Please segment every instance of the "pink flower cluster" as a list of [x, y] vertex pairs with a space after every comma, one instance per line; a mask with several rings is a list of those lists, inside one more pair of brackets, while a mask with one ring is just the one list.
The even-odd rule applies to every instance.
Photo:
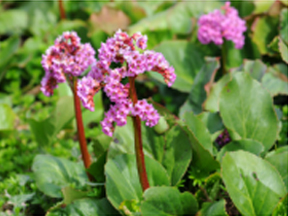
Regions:
[[[106, 43], [102, 43], [98, 53], [99, 61], [95, 63], [88, 75], [78, 82], [78, 94], [83, 103], [84, 106], [92, 111], [94, 110], [94, 105], [91, 101], [91, 99], [101, 86], [104, 86], [104, 90], [106, 94], [114, 104], [110, 108], [101, 124], [104, 133], [109, 136], [113, 136], [114, 127], [113, 123], [115, 122], [117, 126], [124, 126], [127, 122], [127, 116], [138, 116], [144, 121], [146, 121], [146, 125], [152, 127], [158, 123], [160, 117], [156, 110], [145, 100], [139, 100], [134, 107], [129, 95], [129, 83], [125, 84], [121, 83], [122, 79], [126, 77], [134, 77], [147, 71], [154, 71], [160, 73], [169, 87], [173, 84], [176, 78], [173, 67], [169, 65], [164, 56], [160, 53], [152, 51], [143, 51], [147, 46], [147, 36], [144, 36], [140, 33], [136, 33], [130, 38], [127, 33], [120, 30], [115, 33], [114, 37], [108, 39]], [[126, 66], [112, 69], [110, 68], [111, 62], [120, 63], [126, 63]], [[91, 80], [96, 80], [93, 84]]]
[[96, 63], [96, 59], [94, 58], [95, 52], [89, 43], [83, 44], [80, 43], [80, 39], [76, 32], [65, 32], [56, 39], [54, 45], [48, 48], [47, 52], [42, 57], [42, 65], [45, 71], [45, 75], [41, 82], [41, 89], [43, 93], [47, 96], [51, 96], [55, 88], [57, 88], [58, 83], [66, 82], [66, 76], [78, 76], [82, 74], [89, 66]]
[[224, 14], [219, 10], [215, 10], [209, 14], [203, 15], [199, 18], [198, 23], [199, 27], [198, 34], [198, 38], [201, 43], [206, 44], [213, 42], [217, 45], [223, 44], [223, 38], [233, 41], [235, 45], [235, 48], [240, 49], [244, 46], [245, 38], [243, 34], [246, 30], [245, 21], [240, 18], [236, 9], [230, 6], [230, 2], [226, 2], [224, 7], [222, 7]]

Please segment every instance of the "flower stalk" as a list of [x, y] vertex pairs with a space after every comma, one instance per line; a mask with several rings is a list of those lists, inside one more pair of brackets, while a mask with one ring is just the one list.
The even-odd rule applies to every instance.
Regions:
[[64, 8], [62, 0], [58, 0], [58, 2], [60, 14], [61, 19], [65, 19], [66, 17]]
[[[139, 116], [132, 116], [134, 129], [135, 149], [136, 159], [137, 163], [137, 167], [139, 178], [142, 188], [143, 192], [144, 191], [149, 188], [149, 184], [148, 180], [147, 175], [145, 164], [143, 148], [141, 132], [141, 121]], [[129, 77], [130, 91], [129, 93], [134, 107], [138, 100], [136, 91], [135, 86], [135, 78], [137, 77]]]
[[[85, 168], [87, 169], [90, 167], [91, 163], [91, 157], [88, 151], [87, 146], [84, 129], [82, 116], [80, 100], [77, 94], [77, 79], [76, 77], [73, 81], [73, 94], [74, 102], [75, 114], [77, 125], [78, 141], [79, 139], [80, 148]], [[87, 174], [90, 180], [92, 180], [92, 178], [88, 172]]]

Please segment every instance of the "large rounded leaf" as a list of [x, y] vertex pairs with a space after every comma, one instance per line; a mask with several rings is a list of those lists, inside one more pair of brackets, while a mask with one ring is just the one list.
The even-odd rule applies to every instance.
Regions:
[[[175, 72], [177, 76], [175, 83], [171, 87], [184, 92], [190, 92], [192, 84], [196, 75], [200, 70], [203, 64], [205, 63], [203, 54], [200, 49], [193, 44], [186, 41], [165, 41], [155, 48], [155, 51], [163, 53], [167, 61], [175, 68]], [[164, 83], [163, 77], [159, 73], [153, 72], [148, 73], [154, 78]]]
[[165, 168], [167, 171], [171, 179], [171, 185], [176, 185], [181, 179], [185, 173], [191, 161], [192, 157], [192, 150], [190, 141], [188, 137], [184, 131], [179, 127], [181, 126], [176, 126], [167, 132], [166, 136], [165, 152], [164, 154], [162, 163]]
[[184, 120], [183, 120], [189, 128], [193, 133], [197, 139], [202, 145], [202, 146], [212, 154], [213, 150], [213, 144], [212, 146], [211, 136], [208, 130], [205, 126], [203, 122], [192, 113], [194, 112], [186, 112], [184, 116]]
[[90, 216], [88, 215], [99, 216], [115, 216], [120, 215], [113, 207], [106, 198], [100, 199], [100, 200], [89, 198], [83, 198], [85, 199], [80, 199], [73, 202], [73, 204], [68, 205], [65, 210], [68, 214], [68, 215], [79, 216], [85, 215]]
[[205, 58], [206, 62], [202, 67], [200, 71], [196, 76], [195, 80], [191, 88], [191, 90], [190, 94], [188, 98], [180, 110], [180, 117], [182, 117], [186, 111], [192, 111], [196, 114], [198, 114], [202, 112], [202, 105], [205, 100], [207, 96], [207, 93], [209, 93], [213, 83], [216, 73], [220, 66], [219, 59], [220, 58]]
[[233, 78], [223, 89], [220, 96], [220, 112], [223, 119], [223, 122], [226, 127], [235, 131], [238, 135], [244, 139], [247, 138], [256, 140], [263, 144], [266, 151], [270, 149], [277, 137], [278, 131], [278, 122], [276, 114], [273, 108], [273, 102], [269, 93], [261, 87], [261, 86], [257, 81], [252, 79], [248, 73], [236, 73]]
[[71, 184], [75, 184], [78, 187], [84, 186], [88, 180], [87, 176], [82, 163], [75, 163], [63, 158], [54, 157], [49, 155], [37, 155], [34, 160], [32, 167], [33, 172], [34, 170], [37, 187], [44, 193], [49, 196], [58, 198], [62, 197], [61, 193], [61, 189]]
[[226, 152], [228, 152], [240, 150], [244, 150], [259, 156], [262, 151], [263, 153], [264, 147], [261, 143], [260, 143], [254, 140], [245, 139], [243, 140], [239, 140], [233, 141], [224, 146], [218, 154], [217, 157], [218, 161], [220, 161], [221, 163], [222, 158]]
[[254, 216], [271, 214], [273, 210], [276, 206], [280, 199], [286, 195], [287, 191], [280, 175], [274, 167], [266, 161], [250, 153], [242, 151], [229, 152], [223, 157], [222, 164], [222, 176], [228, 192], [233, 202], [241, 213], [244, 215]]
[[[281, 65], [276, 65], [273, 67], [269, 67], [262, 79], [262, 85], [270, 92], [272, 96], [283, 95], [288, 95], [288, 83], [287, 70], [287, 66], [283, 64], [284, 65], [280, 64]], [[281, 67], [283, 68], [283, 72], [281, 71]], [[286, 75], [285, 73], [286, 71]]]
[[197, 212], [198, 204], [196, 200], [192, 194], [188, 192], [180, 193], [176, 188], [168, 187], [151, 187], [145, 191], [144, 196], [144, 200], [141, 206], [141, 211], [143, 215], [156, 215], [160, 216], [185, 215], [193, 215]]
[[[105, 166], [106, 184], [106, 189], [107, 197], [114, 207], [118, 209], [121, 203], [126, 200], [136, 200], [140, 201], [142, 194], [142, 190], [139, 179], [137, 170], [136, 155], [131, 155], [126, 154], [122, 155], [118, 155], [113, 159], [108, 160]], [[148, 179], [150, 186], [154, 186], [169, 185], [169, 180], [168, 175], [162, 165], [153, 159], [145, 156], [145, 162]]]
[[288, 191], [288, 155], [288, 151], [282, 151], [283, 147], [281, 148], [280, 148], [275, 151], [269, 153], [269, 155], [267, 155], [265, 159], [271, 163], [279, 172], [282, 177], [284, 182], [287, 189]]

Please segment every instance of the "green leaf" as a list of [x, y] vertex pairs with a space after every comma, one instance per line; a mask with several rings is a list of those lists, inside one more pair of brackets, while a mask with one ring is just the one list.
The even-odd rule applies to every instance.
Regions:
[[60, 191], [62, 191], [64, 199], [63, 202], [64, 204], [68, 205], [74, 202], [75, 200], [87, 197], [88, 192], [86, 192], [74, 189], [74, 188], [69, 187], [65, 187]]
[[[269, 67], [262, 79], [262, 83], [263, 87], [267, 89], [271, 94], [273, 96], [282, 95], [280, 94], [287, 95], [288, 95], [288, 79], [287, 75], [283, 74], [277, 67]], [[287, 67], [286, 64], [285, 67]], [[287, 70], [287, 69], [288, 68], [284, 69]]]
[[83, 187], [88, 180], [87, 176], [82, 163], [75, 163], [63, 158], [59, 158], [48, 155], [37, 155], [34, 159], [32, 169], [35, 174], [35, 178], [37, 186], [42, 192], [48, 196], [56, 198], [62, 198], [61, 189], [65, 187], [73, 184], [79, 187]]
[[275, 152], [273, 155], [273, 152], [270, 152], [270, 155], [267, 155], [265, 159], [269, 162], [279, 171], [280, 175], [281, 175], [286, 187], [287, 190], [288, 188], [288, 172], [287, 174], [288, 166], [288, 162], [287, 160], [288, 156], [288, 152], [287, 150], [285, 151]]
[[228, 192], [233, 202], [239, 211], [244, 215], [258, 216], [264, 214], [271, 214], [280, 199], [286, 195], [287, 191], [281, 177], [275, 168], [266, 161], [250, 153], [242, 151], [234, 152], [227, 152], [222, 161], [222, 177]]
[[[200, 49], [193, 44], [186, 41], [179, 41], [165, 41], [155, 48], [155, 51], [160, 52], [164, 55], [169, 64], [173, 66], [175, 70], [177, 77], [175, 82], [171, 87], [181, 91], [186, 92], [190, 92], [194, 79], [204, 63], [204, 57]], [[153, 72], [148, 72], [152, 77], [163, 83], [164, 83], [164, 79], [159, 73]]]
[[191, 161], [192, 157], [192, 153], [191, 144], [189, 139], [184, 131], [179, 126], [175, 126], [172, 128], [166, 133], [165, 138], [166, 141], [165, 146], [165, 150], [162, 163], [165, 168], [167, 171], [171, 179], [171, 185], [173, 186], [178, 184], [185, 173]]
[[254, 1], [255, 8], [253, 12], [254, 14], [263, 13], [267, 12], [274, 2], [275, 1], [268, 1], [254, 0], [253, 3]]
[[18, 207], [23, 207], [23, 203], [25, 203], [29, 200], [30, 200], [34, 197], [35, 193], [31, 193], [29, 194], [25, 194], [15, 195], [10, 198], [9, 197], [9, 202], [15, 207], [13, 208]]
[[201, 120], [204, 124], [207, 129], [209, 130], [210, 134], [213, 134], [224, 129], [224, 126], [221, 118], [219, 114], [219, 113], [202, 112], [202, 113], [197, 116], [197, 118]]
[[16, 9], [8, 9], [10, 10], [2, 11], [1, 10], [0, 19], [0, 24], [1, 22], [0, 29], [0, 35], [2, 34], [21, 33], [28, 25], [28, 15], [25, 11]]
[[[14, 37], [10, 37], [10, 38], [2, 42], [0, 42], [0, 51], [1, 49], [0, 56], [0, 60], [1, 58], [0, 65], [0, 83], [3, 78], [6, 72], [5, 70], [4, 70], [7, 65], [11, 59], [11, 57], [15, 54], [18, 49], [20, 45], [20, 38], [15, 36]], [[1, 21], [0, 22], [2, 25]]]
[[107, 150], [106, 152], [102, 154], [98, 159], [97, 157], [97, 161], [92, 163], [88, 169], [87, 170], [94, 178], [96, 182], [103, 183], [105, 182], [104, 170], [104, 166], [106, 162], [107, 154]]
[[267, 69], [267, 67], [262, 61], [258, 59], [254, 61], [253, 60], [249, 60], [245, 59], [244, 62], [244, 66], [243, 70], [248, 73], [255, 79], [260, 82], [265, 73]]
[[278, 120], [273, 105], [272, 99], [269, 93], [265, 91], [257, 81], [251, 78], [250, 74], [244, 73], [237, 73], [229, 83], [222, 90], [220, 98], [220, 111], [225, 127], [237, 133], [243, 139], [252, 139], [258, 141], [264, 145], [265, 151], [268, 151], [274, 143], [277, 137], [278, 131]]
[[84, 199], [80, 199], [76, 200], [65, 208], [65, 212], [67, 212], [67, 215], [80, 216], [88, 215], [99, 216], [115, 216], [120, 215], [113, 207], [106, 198], [98, 199], [86, 198], [82, 198]]
[[143, 215], [156, 215], [163, 216], [176, 215], [195, 214], [198, 208], [198, 204], [196, 200], [193, 195], [187, 192], [181, 194], [176, 188], [168, 187], [151, 187], [144, 192], [144, 200], [141, 205], [141, 211]]
[[0, 131], [5, 130], [12, 130], [14, 129], [15, 119], [16, 121], [16, 116], [15, 114], [9, 105], [5, 104], [0, 104]]
[[282, 39], [279, 38], [279, 42], [278, 44], [280, 53], [283, 60], [285, 62], [288, 64], [288, 45], [283, 42]]
[[107, 151], [112, 140], [112, 138], [102, 133], [103, 134], [98, 135], [95, 140], [93, 144], [94, 153], [96, 157], [100, 157], [102, 155]]
[[192, 151], [193, 155], [192, 157], [193, 159], [191, 163], [192, 172], [194, 173], [194, 177], [197, 178], [201, 178], [206, 177], [208, 176], [210, 172], [214, 171], [219, 168], [219, 164], [214, 158], [210, 152], [199, 142], [195, 135], [186, 125], [182, 126], [182, 129], [184, 129], [188, 136], [192, 145]]
[[64, 96], [66, 97], [61, 97], [57, 103], [56, 107], [51, 116], [46, 119], [42, 121], [38, 121], [31, 118], [28, 120], [31, 130], [35, 136], [36, 140], [39, 145], [46, 145], [50, 143], [65, 125], [69, 123], [74, 117], [74, 113], [73, 98], [69, 96]]
[[[105, 166], [106, 184], [106, 193], [108, 199], [117, 210], [121, 203], [126, 200], [132, 200], [141, 201], [142, 191], [138, 175], [136, 160], [136, 156], [134, 155], [123, 154], [117, 156], [113, 159], [108, 160]], [[150, 186], [156, 186], [169, 185], [169, 179], [167, 173], [160, 163], [149, 157], [145, 156], [145, 162], [148, 179]]]
[[252, 41], [256, 44], [257, 44], [259, 50], [262, 55], [267, 54], [273, 54], [272, 50], [268, 48], [268, 45], [273, 39], [277, 34], [278, 30], [278, 19], [272, 17], [264, 16], [266, 17], [256, 18], [253, 24], [254, 28], [253, 30]]
[[155, 125], [154, 129], [158, 134], [162, 134], [169, 129], [169, 126], [167, 122], [163, 116], [161, 116], [158, 123], [156, 124], [158, 125]]
[[241, 140], [233, 141], [224, 146], [218, 154], [217, 156], [217, 160], [221, 162], [222, 158], [226, 152], [236, 151], [239, 150], [243, 150], [254, 154], [258, 156], [264, 151], [264, 146], [259, 142], [254, 140], [245, 139]]
[[212, 202], [207, 202], [203, 203], [202, 208], [197, 215], [202, 216], [228, 216], [227, 211], [226, 213], [225, 207], [226, 203], [224, 199], [221, 199], [221, 200], [211, 203]]
[[285, 197], [280, 200], [277, 206], [274, 210], [272, 214], [272, 216], [279, 216], [281, 215], [286, 216], [288, 215], [287, 211], [288, 213], [288, 193]]
[[201, 145], [212, 154], [213, 152], [213, 147], [211, 139], [211, 136], [208, 130], [205, 126], [203, 122], [194, 115], [193, 112], [186, 112], [183, 119], [184, 119], [183, 121], [185, 122], [188, 127], [193, 133]]
[[280, 36], [284, 42], [285, 42], [287, 46], [288, 44], [288, 19], [287, 21], [288, 14], [288, 10], [287, 8], [283, 8], [281, 11], [280, 18]]
[[104, 108], [103, 109], [102, 95], [102, 91], [99, 91], [93, 98], [95, 106], [95, 110], [96, 111], [92, 112], [89, 110], [82, 107], [82, 113], [83, 121], [84, 125], [87, 125], [92, 122], [99, 122], [103, 120]]
[[209, 94], [207, 95], [207, 99], [204, 103], [205, 110], [207, 110], [211, 112], [218, 112], [219, 110], [219, 100], [220, 94], [223, 88], [232, 78], [232, 74], [230, 73], [228, 73], [220, 79], [217, 83], [213, 84]]
[[202, 112], [202, 105], [203, 103], [206, 99], [207, 93], [210, 89], [217, 71], [220, 67], [219, 58], [206, 58], [206, 64], [204, 64], [198, 74], [197, 74], [191, 89], [190, 94], [187, 100], [184, 104], [180, 109], [180, 116], [183, 116], [185, 112], [189, 111], [193, 111], [196, 115]]
[[[168, 173], [171, 180], [171, 184], [175, 185], [179, 182], [186, 171], [192, 157], [191, 144], [188, 137], [185, 133], [179, 126], [175, 126], [165, 133], [165, 136], [158, 135], [152, 128], [147, 127], [142, 124], [142, 134], [144, 153], [160, 162], [164, 166]], [[123, 153], [127, 153], [134, 154], [134, 130], [133, 125], [130, 118], [128, 118], [127, 125], [120, 127], [116, 127], [114, 134], [114, 141], [110, 145], [108, 153], [108, 158], [113, 158], [117, 155]]]
[[202, 14], [210, 12], [216, 8], [219, 8], [222, 4], [218, 1], [214, 1], [212, 2], [194, 2], [192, 5], [188, 2], [180, 2], [166, 10], [155, 14], [153, 16], [149, 16], [141, 20], [137, 23], [129, 27], [129, 33], [134, 33], [139, 31], [142, 32], [146, 31], [165, 30], [169, 30], [175, 34], [189, 34], [192, 30], [192, 21], [191, 16], [196, 18]]

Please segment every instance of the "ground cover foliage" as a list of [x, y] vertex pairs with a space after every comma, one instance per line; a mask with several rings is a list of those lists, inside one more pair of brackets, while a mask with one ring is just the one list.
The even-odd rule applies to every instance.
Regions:
[[[287, 70], [288, 58], [288, 1], [231, 1], [231, 6], [237, 9], [240, 17], [246, 21], [245, 44], [242, 49], [236, 49], [231, 41], [225, 41], [221, 47], [210, 43], [204, 46], [197, 38], [199, 17], [223, 6], [226, 1], [100, 1], [63, 1], [66, 19], [60, 18], [58, 1], [11, 1], [0, 1], [0, 208], [0, 215], [86, 215], [208, 215], [287, 215], [288, 165], [288, 149], [287, 145], [288, 117], [288, 74]], [[134, 144], [133, 120], [129, 117], [124, 127], [116, 127], [112, 139], [102, 132], [100, 123], [109, 106], [109, 101], [104, 92], [100, 91], [94, 96], [95, 112], [82, 108], [85, 135], [93, 161], [88, 170], [84, 168], [78, 143], [72, 93], [67, 83], [60, 84], [51, 97], [47, 97], [39, 90], [44, 71], [40, 62], [45, 51], [63, 31], [76, 31], [83, 43], [90, 42], [95, 51], [120, 28], [130, 35], [139, 31], [148, 37], [148, 48], [162, 53], [175, 70], [177, 79], [170, 89], [159, 74], [148, 72], [136, 78], [136, 88], [139, 99], [148, 98], [161, 115], [159, 123], [151, 128], [142, 123], [142, 134], [146, 168], [150, 188], [142, 192], [137, 171]], [[90, 182], [85, 170], [94, 178]]]

